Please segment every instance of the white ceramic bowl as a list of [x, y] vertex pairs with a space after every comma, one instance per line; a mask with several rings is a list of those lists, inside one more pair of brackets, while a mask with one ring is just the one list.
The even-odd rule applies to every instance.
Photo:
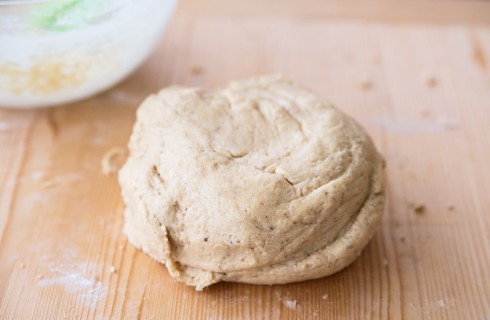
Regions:
[[159, 39], [175, 7], [177, 0], [62, 0], [52, 1], [16, 0], [8, 1], [0, 0], [0, 107], [27, 108], [49, 106], [75, 101], [95, 94], [108, 88], [128, 75], [147, 57]]

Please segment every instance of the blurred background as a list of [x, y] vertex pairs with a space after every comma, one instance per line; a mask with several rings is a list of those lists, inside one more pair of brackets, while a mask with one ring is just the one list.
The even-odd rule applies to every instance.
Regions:
[[[250, 319], [490, 319], [490, 126], [490, 1], [478, 0], [301, 0], [228, 0], [56, 1], [26, 4], [19, 1], [0, 1], [0, 215], [0, 318], [4, 319]], [[123, 233], [123, 207], [115, 174], [102, 174], [101, 161], [108, 150], [125, 147], [135, 120], [135, 111], [146, 96], [168, 85], [177, 84], [217, 89], [232, 80], [279, 72], [311, 89], [363, 124], [386, 160], [387, 204], [382, 227], [354, 265], [328, 278], [280, 286], [258, 286], [224, 283], [198, 293], [170, 279], [165, 268], [129, 245]]]

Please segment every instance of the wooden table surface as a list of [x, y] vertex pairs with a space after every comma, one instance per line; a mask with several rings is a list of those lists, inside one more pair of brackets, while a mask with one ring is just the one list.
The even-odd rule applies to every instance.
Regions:
[[[0, 110], [0, 319], [438, 319], [490, 319], [490, 2], [466, 0], [370, 1], [271, 0], [183, 0], [157, 50], [145, 64], [120, 85], [93, 98], [67, 106], [31, 111]], [[101, 174], [100, 160], [109, 148], [126, 145], [135, 117], [135, 109], [146, 95], [170, 84], [198, 85], [213, 89], [232, 80], [265, 73], [281, 73], [299, 81], [356, 118], [368, 130], [387, 162], [387, 203], [382, 227], [355, 264], [328, 278], [287, 285], [259, 286], [229, 283], [217, 284], [200, 293], [171, 279], [164, 267], [129, 245], [123, 233], [123, 206], [116, 177]], [[424, 205], [423, 213], [416, 213], [412, 204]]]

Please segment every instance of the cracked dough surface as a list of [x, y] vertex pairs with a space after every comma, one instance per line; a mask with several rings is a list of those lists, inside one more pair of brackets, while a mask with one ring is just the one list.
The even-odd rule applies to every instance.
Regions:
[[125, 232], [132, 243], [166, 266], [171, 276], [199, 290], [218, 281], [232, 281], [260, 284], [286, 283], [322, 277], [341, 270], [355, 259], [373, 235], [381, 219], [384, 204], [383, 183], [383, 161], [366, 132], [352, 119], [297, 84], [280, 76], [265, 76], [232, 83], [218, 92], [208, 92], [198, 88], [170, 87], [148, 97], [138, 109], [137, 120], [129, 143], [130, 155], [119, 175], [126, 211]]

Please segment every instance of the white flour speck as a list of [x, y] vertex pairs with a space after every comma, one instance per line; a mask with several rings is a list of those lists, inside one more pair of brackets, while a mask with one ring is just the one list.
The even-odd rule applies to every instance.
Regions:
[[0, 122], [0, 132], [7, 131], [8, 131], [12, 128], [11, 127], [8, 123], [4, 122]]
[[456, 119], [448, 118], [444, 116], [441, 116], [437, 118], [436, 121], [446, 129], [451, 130], [455, 130], [459, 128], [460, 126], [460, 122]]
[[129, 93], [125, 91], [119, 90], [113, 90], [108, 93], [110, 98], [120, 102], [122, 102], [134, 105], [135, 104], [140, 104], [144, 98], [144, 97]]
[[42, 192], [35, 192], [31, 194], [29, 199], [33, 202], [32, 203], [37, 205], [41, 203], [47, 203], [49, 199], [47, 195]]
[[32, 179], [39, 180], [45, 177], [45, 173], [42, 171], [34, 171], [31, 175]]
[[106, 144], [106, 139], [104, 139], [104, 138], [100, 136], [96, 136], [92, 141], [95, 145], [102, 145]]
[[290, 309], [294, 309], [296, 308], [298, 303], [297, 302], [296, 300], [283, 300], [283, 304], [288, 308]]
[[445, 127], [441, 123], [437, 122], [420, 121], [416, 119], [398, 117], [397, 118], [380, 117], [376, 119], [376, 124], [380, 127], [389, 132], [400, 134], [430, 133], [436, 133], [445, 131]]

